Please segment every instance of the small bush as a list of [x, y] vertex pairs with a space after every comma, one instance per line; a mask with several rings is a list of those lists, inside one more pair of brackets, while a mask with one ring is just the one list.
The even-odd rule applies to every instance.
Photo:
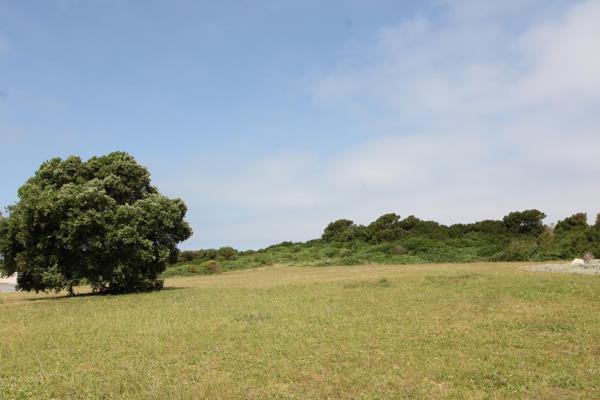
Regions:
[[364, 262], [360, 259], [356, 257], [352, 256], [349, 256], [341, 258], [340, 263], [340, 265], [350, 266], [353, 265], [358, 265], [363, 263]]
[[394, 245], [390, 250], [390, 254], [397, 255], [402, 255], [407, 253], [407, 250], [401, 245]]
[[189, 262], [193, 260], [195, 258], [196, 254], [196, 252], [192, 251], [181, 251], [178, 258], [179, 258], [179, 261], [185, 262]]
[[352, 255], [353, 253], [354, 252], [350, 249], [344, 248], [340, 250], [339, 255], [341, 257], [347, 257]]
[[202, 266], [207, 274], [214, 274], [222, 272], [222, 264], [215, 260], [209, 260], [202, 264]]
[[194, 265], [187, 265], [186, 268], [187, 272], [193, 274], [197, 274], [198, 272], [198, 268]]
[[524, 240], [512, 240], [504, 250], [501, 256], [502, 261], [525, 261], [530, 259], [536, 250], [536, 246], [535, 242]]
[[340, 252], [340, 250], [336, 248], [327, 248], [323, 253], [325, 256], [330, 258], [338, 256]]
[[226, 246], [228, 247], [221, 247], [217, 252], [219, 257], [223, 258], [225, 260], [234, 260], [237, 258], [238, 252], [234, 249], [232, 247]]
[[251, 313], [242, 315], [234, 318], [235, 321], [240, 322], [260, 322], [271, 319], [272, 318], [270, 314], [265, 314], [257, 312], [253, 313]]
[[364, 288], [371, 287], [375, 288], [380, 287], [387, 288], [392, 287], [392, 283], [386, 278], [382, 278], [379, 280], [374, 282], [372, 281], [363, 281], [355, 282], [344, 285], [344, 288], [349, 289]]
[[213, 260], [217, 258], [218, 254], [217, 250], [213, 249], [208, 249], [204, 251], [203, 258], [205, 258]]
[[254, 258], [257, 264], [262, 266], [267, 265], [271, 265], [272, 263], [272, 258], [267, 254], [257, 254]]

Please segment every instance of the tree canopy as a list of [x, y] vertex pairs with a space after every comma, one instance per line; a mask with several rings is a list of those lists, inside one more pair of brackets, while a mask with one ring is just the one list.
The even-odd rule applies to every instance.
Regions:
[[543, 232], [544, 228], [543, 219], [547, 216], [542, 212], [535, 209], [511, 212], [503, 219], [508, 229], [513, 232], [523, 234], [527, 234], [537, 236]]
[[341, 219], [336, 221], [329, 223], [325, 229], [322, 235], [322, 239], [326, 241], [348, 241], [353, 239], [353, 232], [357, 226], [350, 220], [345, 219]]
[[184, 220], [187, 208], [181, 199], [170, 199], [160, 194], [157, 188], [151, 185], [149, 172], [130, 155], [123, 152], [115, 152], [105, 156], [92, 158], [86, 161], [74, 156], [65, 159], [55, 158], [43, 163], [34, 175], [18, 191], [19, 201], [8, 208], [9, 216], [0, 219], [0, 253], [3, 257], [5, 274], [18, 273], [18, 288], [27, 291], [42, 291], [66, 289], [72, 292], [75, 285], [89, 283], [96, 292], [127, 292], [160, 289], [163, 283], [159, 278], [169, 260], [177, 255], [177, 244], [191, 236], [191, 228]]
[[559, 231], [563, 231], [584, 230], [588, 228], [587, 215], [586, 213], [577, 213], [560, 221], [556, 225], [555, 230], [561, 232]]

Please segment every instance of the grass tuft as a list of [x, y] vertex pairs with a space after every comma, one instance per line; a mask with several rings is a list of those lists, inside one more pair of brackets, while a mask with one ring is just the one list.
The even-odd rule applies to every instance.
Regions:
[[386, 278], [382, 278], [376, 281], [363, 281], [346, 284], [345, 283], [344, 288], [350, 289], [361, 288], [388, 288], [392, 286], [392, 283]]

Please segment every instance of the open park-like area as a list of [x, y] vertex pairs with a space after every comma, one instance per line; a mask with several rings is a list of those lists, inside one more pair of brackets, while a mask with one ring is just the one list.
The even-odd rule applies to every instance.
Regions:
[[64, 296], [11, 293], [0, 294], [0, 361], [0, 392], [7, 398], [82, 398], [184, 399], [201, 398], [280, 399], [332, 398], [373, 399], [417, 398], [542, 398], [546, 399], [597, 398], [600, 391], [600, 299], [600, 276], [530, 271], [527, 263], [475, 263], [397, 266], [311, 267], [269, 267], [210, 275], [166, 279], [165, 291], [115, 296]]

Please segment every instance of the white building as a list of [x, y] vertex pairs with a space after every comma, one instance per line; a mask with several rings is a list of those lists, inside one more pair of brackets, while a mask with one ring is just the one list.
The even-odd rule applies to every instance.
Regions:
[[9, 284], [16, 285], [17, 281], [17, 275], [15, 274], [13, 275], [8, 277], [4, 277], [0, 276], [0, 284]]

